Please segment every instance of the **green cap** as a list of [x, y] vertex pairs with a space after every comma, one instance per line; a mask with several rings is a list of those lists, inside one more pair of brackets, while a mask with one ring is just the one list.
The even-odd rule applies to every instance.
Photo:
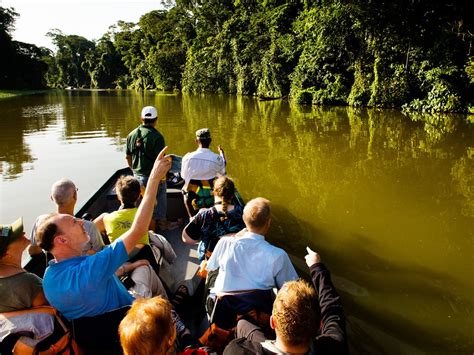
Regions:
[[9, 225], [0, 224], [0, 257], [4, 255], [7, 249], [9, 244], [14, 241], [23, 234], [24, 227], [23, 222], [22, 216], [16, 220], [16, 221]]

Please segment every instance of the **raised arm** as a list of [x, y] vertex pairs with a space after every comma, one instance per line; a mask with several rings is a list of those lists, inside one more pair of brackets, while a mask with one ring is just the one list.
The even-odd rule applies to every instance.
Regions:
[[165, 153], [168, 147], [165, 147], [159, 154], [155, 162], [148, 180], [147, 186], [143, 198], [133, 221], [131, 228], [120, 237], [128, 253], [132, 252], [131, 251], [140, 239], [148, 230], [149, 223], [150, 223], [156, 199], [156, 194], [160, 180], [164, 177], [171, 166], [171, 160], [169, 157], [165, 157]]
[[331, 349], [331, 353], [338, 354], [347, 354], [347, 347], [345, 325], [345, 318], [340, 297], [332, 283], [329, 271], [321, 261], [320, 255], [307, 247], [308, 255], [305, 256], [306, 262], [310, 270], [314, 286], [318, 294], [319, 306], [320, 305], [322, 326], [321, 333], [316, 340], [316, 347], [325, 353], [324, 349]]

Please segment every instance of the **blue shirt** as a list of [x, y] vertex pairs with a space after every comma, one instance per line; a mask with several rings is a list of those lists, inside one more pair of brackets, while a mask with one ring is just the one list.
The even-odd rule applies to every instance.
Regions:
[[122, 240], [118, 240], [94, 255], [74, 257], [60, 262], [51, 261], [45, 273], [43, 280], [43, 287], [45, 295], [50, 304], [61, 312], [69, 320], [87, 316], [88, 317], [105, 313], [132, 303], [134, 299], [128, 292], [115, 274], [116, 270], [129, 258]]
[[298, 276], [286, 252], [282, 249], [274, 246], [267, 242], [263, 236], [250, 232], [246, 232], [242, 237], [223, 237], [217, 244], [212, 255], [208, 261], [207, 270], [211, 271], [219, 268], [219, 272], [212, 292], [218, 294], [221, 292], [244, 291], [257, 289], [264, 290], [271, 289], [275, 287], [279, 289], [283, 286], [284, 282], [298, 279]]

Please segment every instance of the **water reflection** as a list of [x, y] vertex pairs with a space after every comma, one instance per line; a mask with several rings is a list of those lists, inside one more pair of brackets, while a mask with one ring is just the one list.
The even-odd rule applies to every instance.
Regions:
[[[372, 110], [341, 107], [331, 108], [294, 107], [280, 101], [260, 102], [248, 97], [230, 98], [226, 96], [133, 94], [125, 91], [56, 93], [44, 96], [0, 101], [0, 127], [3, 133], [0, 140], [3, 179], [23, 179], [22, 170], [32, 166], [40, 172], [42, 165], [34, 160], [44, 143], [37, 146], [36, 141], [53, 135], [71, 150], [87, 150], [74, 155], [83, 154], [88, 184], [97, 187], [109, 172], [104, 171], [104, 160], [118, 160], [124, 165], [123, 147], [126, 135], [138, 125], [141, 106], [154, 104], [158, 109], [158, 129], [163, 133], [172, 153], [182, 154], [195, 149], [194, 133], [198, 128], [210, 127], [213, 139], [211, 149], [222, 143], [228, 159], [228, 173], [232, 176], [245, 199], [263, 195], [273, 201], [274, 221], [271, 232], [271, 241], [285, 248], [294, 257], [293, 261], [304, 271], [304, 248], [307, 244], [319, 251], [333, 272], [335, 282], [342, 295], [348, 317], [353, 353], [368, 353], [467, 352], [473, 349], [473, 274], [474, 163], [474, 128], [463, 116], [404, 114], [395, 110]], [[106, 144], [113, 147], [113, 154], [104, 149]]]

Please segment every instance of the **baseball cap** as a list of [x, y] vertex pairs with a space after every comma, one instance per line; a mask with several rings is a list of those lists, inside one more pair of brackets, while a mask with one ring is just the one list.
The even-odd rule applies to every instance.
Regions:
[[0, 257], [6, 252], [8, 245], [14, 241], [22, 235], [24, 229], [22, 216], [16, 220], [16, 221], [9, 225], [7, 224], [0, 224]]
[[143, 108], [141, 112], [141, 118], [144, 119], [156, 119], [157, 117], [157, 111], [155, 107], [151, 106], [147, 106]]

